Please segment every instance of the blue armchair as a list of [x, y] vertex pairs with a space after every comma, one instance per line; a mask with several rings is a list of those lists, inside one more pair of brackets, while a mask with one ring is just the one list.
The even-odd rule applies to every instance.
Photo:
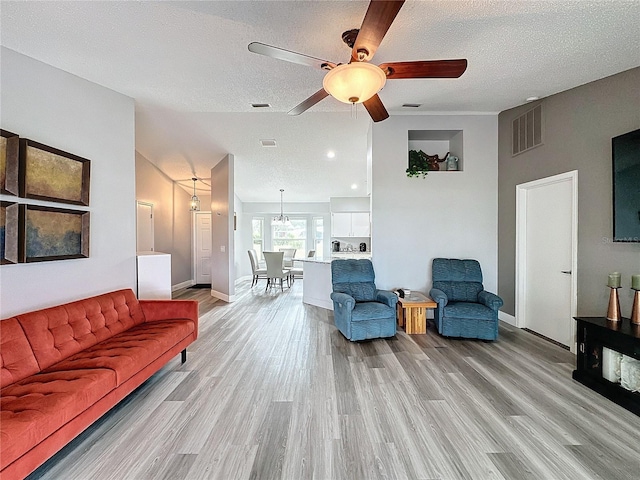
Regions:
[[502, 299], [496, 295], [485, 291], [482, 284], [482, 273], [480, 265], [477, 260], [466, 260], [435, 258], [432, 264], [432, 273], [433, 287], [430, 292], [430, 296], [437, 304], [434, 317], [438, 332], [443, 336], [473, 338], [488, 340], [496, 340], [498, 336], [498, 310], [503, 304]]
[[331, 296], [334, 307], [334, 319], [336, 326], [347, 339], [354, 341], [395, 336], [396, 331], [396, 311], [397, 297], [393, 292], [375, 289], [375, 276], [372, 263], [367, 259], [341, 259], [332, 261], [331, 266], [333, 292]]

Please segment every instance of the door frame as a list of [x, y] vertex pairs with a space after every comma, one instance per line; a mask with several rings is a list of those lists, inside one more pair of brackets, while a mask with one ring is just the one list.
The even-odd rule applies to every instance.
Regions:
[[[578, 170], [568, 172], [516, 185], [516, 295], [515, 299], [516, 309], [516, 326], [520, 328], [526, 327], [526, 289], [527, 267], [526, 263], [527, 253], [527, 210], [528, 194], [529, 190], [564, 182], [569, 181], [572, 187], [571, 258], [571, 277], [570, 314], [572, 318], [577, 316], [577, 262], [578, 240]], [[576, 353], [576, 324], [571, 322], [571, 337], [573, 341], [570, 346], [571, 352]]]
[[191, 247], [192, 261], [191, 269], [192, 271], [192, 285], [198, 284], [197, 279], [197, 216], [203, 214], [212, 215], [212, 211], [193, 211], [191, 219], [192, 219]]
[[138, 251], [137, 246], [138, 239], [137, 235], [138, 227], [138, 206], [150, 207], [150, 215], [151, 240], [152, 246], [151, 251], [155, 251], [155, 225], [154, 220], [155, 222], [154, 213], [154, 204], [150, 202], [140, 201], [136, 200], [136, 251]]

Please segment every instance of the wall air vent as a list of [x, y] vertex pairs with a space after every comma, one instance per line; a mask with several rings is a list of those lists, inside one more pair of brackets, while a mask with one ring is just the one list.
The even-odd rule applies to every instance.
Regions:
[[275, 139], [261, 139], [260, 142], [263, 148], [264, 147], [277, 147]]
[[542, 105], [540, 104], [513, 120], [512, 127], [512, 156], [514, 156], [543, 144], [542, 143]]

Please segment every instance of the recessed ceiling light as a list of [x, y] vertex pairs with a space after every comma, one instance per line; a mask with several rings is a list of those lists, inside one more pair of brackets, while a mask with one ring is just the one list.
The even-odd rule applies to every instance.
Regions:
[[529, 102], [534, 101], [539, 99], [539, 97], [537, 96], [533, 96], [526, 98], [526, 101]]
[[277, 147], [275, 139], [261, 139], [260, 142], [263, 147]]
[[358, 188], [358, 185], [354, 183], [354, 184], [351, 185], [351, 189], [355, 189], [354, 190]]
[[413, 103], [406, 103], [402, 105], [402, 107], [407, 108], [417, 108], [421, 106], [421, 104]]
[[328, 151], [327, 153], [327, 157], [331, 159], [335, 158], [335, 154], [336, 155], [334, 151]]
[[271, 107], [271, 105], [267, 103], [253, 103], [250, 105], [254, 108], [267, 108]]

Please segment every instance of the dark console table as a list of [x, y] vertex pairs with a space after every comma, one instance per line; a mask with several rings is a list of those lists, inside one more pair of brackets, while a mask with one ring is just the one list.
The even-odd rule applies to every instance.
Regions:
[[633, 324], [626, 318], [619, 322], [611, 322], [603, 317], [576, 317], [577, 325], [577, 344], [578, 348], [577, 361], [577, 368], [573, 372], [573, 378], [581, 383], [636, 414], [640, 416], [640, 393], [632, 392], [602, 377], [602, 348], [606, 347], [633, 358], [640, 360], [640, 327]]

